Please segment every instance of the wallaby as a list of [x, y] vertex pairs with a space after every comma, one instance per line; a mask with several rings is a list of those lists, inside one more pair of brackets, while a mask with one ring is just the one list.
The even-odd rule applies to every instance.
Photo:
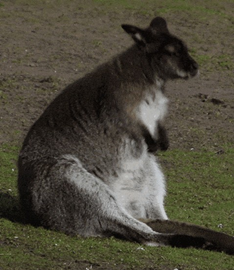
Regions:
[[[114, 236], [151, 245], [193, 246], [203, 248], [216, 247], [216, 243], [207, 238], [205, 228], [203, 234], [194, 234], [183, 226], [184, 231], [158, 232], [149, 227], [155, 222], [143, 222], [139, 219], [161, 220], [160, 227], [163, 222], [170, 223], [164, 208], [165, 182], [163, 173], [153, 152], [159, 149], [166, 150], [168, 146], [168, 141], [163, 121], [167, 111], [168, 100], [165, 95], [164, 85], [168, 80], [193, 78], [198, 72], [198, 65], [189, 54], [186, 45], [177, 37], [169, 33], [166, 22], [162, 17], [155, 17], [148, 28], [144, 29], [129, 25], [121, 26], [135, 41], [134, 45], [116, 57], [67, 87], [61, 94], [57, 96], [31, 128], [23, 144], [18, 161], [18, 186], [22, 208], [29, 222], [33, 224], [75, 235], [88, 236]], [[179, 223], [171, 222], [172, 227]]]

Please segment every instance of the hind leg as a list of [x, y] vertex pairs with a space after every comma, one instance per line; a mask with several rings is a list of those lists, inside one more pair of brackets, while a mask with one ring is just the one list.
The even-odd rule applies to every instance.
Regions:
[[50, 185], [47, 184], [46, 188], [40, 190], [38, 198], [40, 197], [40, 203], [38, 200], [36, 214], [41, 220], [41, 222], [45, 227], [61, 231], [71, 234], [78, 234], [84, 236], [108, 236], [115, 235], [125, 239], [140, 242], [147, 242], [151, 241], [161, 243], [160, 235], [155, 232], [147, 225], [135, 219], [124, 210], [118, 203], [114, 194], [105, 183], [85, 170], [77, 158], [70, 156], [65, 156], [58, 161], [47, 173], [46, 180]]
[[[162, 233], [155, 232], [147, 225], [135, 219], [126, 212], [117, 202], [114, 195], [102, 181], [90, 174], [83, 168], [78, 159], [68, 156], [60, 160], [59, 165], [57, 169], [58, 175], [62, 175], [65, 182], [64, 189], [60, 189], [60, 193], [55, 192], [54, 196], [57, 196], [62, 203], [60, 205], [60, 214], [58, 211], [59, 219], [56, 220], [62, 220], [67, 228], [75, 229], [73, 233], [78, 233], [85, 236], [109, 236], [113, 235], [126, 239], [150, 245], [157, 246], [168, 245], [176, 247], [193, 247], [207, 249], [216, 249], [217, 247], [209, 241], [210, 230], [204, 229], [201, 233], [201, 228], [193, 225], [192, 232], [187, 232], [184, 224], [181, 229], [173, 235], [174, 231], [169, 229], [161, 229]], [[218, 244], [218, 250], [223, 250], [229, 253], [234, 251], [231, 249], [226, 249], [226, 245], [219, 247]], [[61, 211], [63, 208], [67, 210], [66, 216], [63, 215]], [[173, 223], [170, 221], [160, 221], [166, 225]], [[52, 207], [53, 213], [56, 209], [56, 203]], [[150, 225], [154, 230], [154, 220]], [[65, 227], [59, 227], [59, 222], [57, 229], [61, 229]], [[192, 233], [195, 227], [195, 235]], [[182, 227], [179, 223], [179, 228]], [[199, 233], [196, 233], [197, 229]]]
[[106, 184], [86, 171], [79, 162], [77, 159], [75, 166], [71, 166], [69, 170], [66, 174], [68, 179], [74, 184], [78, 194], [84, 194], [82, 201], [84, 208], [79, 210], [81, 217], [85, 217], [86, 221], [88, 221], [89, 225], [83, 224], [85, 229], [82, 233], [85, 235], [98, 235], [105, 236], [116, 235], [123, 238], [140, 242], [149, 241], [155, 238], [157, 234], [149, 227], [130, 216], [118, 203], [113, 192], [109, 188]]

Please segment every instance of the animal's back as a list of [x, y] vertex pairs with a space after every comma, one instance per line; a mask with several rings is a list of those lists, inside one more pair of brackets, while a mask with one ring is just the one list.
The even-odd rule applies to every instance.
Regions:
[[[99, 69], [67, 87], [50, 105], [31, 128], [24, 142], [19, 158], [19, 177], [18, 183], [22, 205], [30, 222], [70, 233], [78, 233], [82, 235], [97, 234], [96, 229], [91, 229], [94, 225], [93, 223], [103, 210], [103, 206], [99, 204], [99, 210], [96, 209], [98, 204], [94, 196], [106, 197], [100, 193], [100, 185], [104, 185], [110, 192], [115, 191], [116, 184], [121, 176], [130, 170], [126, 168], [125, 163], [135, 159], [137, 163], [147, 150], [142, 139], [139, 135], [131, 120], [127, 118], [125, 114], [119, 111], [119, 105], [115, 99], [115, 89], [118, 85], [113, 85], [113, 78], [105, 66], [101, 66]], [[90, 195], [87, 180], [93, 185], [95, 195]], [[102, 201], [108, 206], [110, 202], [108, 197]], [[88, 216], [87, 221], [89, 225], [83, 223], [84, 216]], [[135, 171], [135, 167], [131, 167], [131, 171]], [[122, 188], [117, 183], [118, 188]], [[94, 218], [89, 217], [94, 214]]]

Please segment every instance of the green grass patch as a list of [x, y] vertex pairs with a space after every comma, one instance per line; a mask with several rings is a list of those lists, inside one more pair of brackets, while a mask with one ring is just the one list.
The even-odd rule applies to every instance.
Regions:
[[217, 72], [217, 70], [222, 71], [229, 70], [233, 70], [234, 66], [234, 64], [232, 60], [230, 55], [223, 54], [219, 55], [215, 55], [203, 54], [192, 53], [194, 57], [197, 61], [200, 67], [202, 67], [206, 69], [207, 70], [213, 70], [215, 66]]
[[[225, 254], [191, 249], [184, 250], [182, 249], [146, 247], [138, 244], [118, 240], [114, 238], [107, 239], [93, 238], [86, 239], [79, 237], [70, 237], [64, 234], [34, 227], [23, 223], [17, 197], [16, 179], [17, 175], [16, 164], [18, 148], [4, 145], [0, 147], [0, 211], [1, 215], [0, 224], [0, 257], [0, 269], [89, 269], [92, 264], [93, 269], [197, 269], [201, 270], [210, 269], [233, 269], [233, 258]], [[160, 159], [165, 164], [164, 168], [168, 181], [168, 196], [166, 200], [166, 208], [169, 215], [172, 219], [181, 220], [201, 225], [234, 235], [234, 223], [233, 218], [234, 214], [233, 205], [234, 196], [233, 191], [234, 185], [233, 181], [234, 171], [233, 165], [234, 153], [234, 148], [226, 146], [223, 154], [218, 155], [207, 151], [200, 152], [175, 150], [160, 154]]]
[[234, 184], [233, 180], [234, 174], [233, 159], [234, 161], [234, 149], [226, 146], [224, 148], [224, 153], [220, 154], [204, 151], [205, 152], [184, 151], [178, 150], [170, 151], [164, 154], [160, 157], [166, 162], [166, 167], [165, 172], [168, 179], [168, 195], [166, 203], [168, 214], [172, 218], [203, 225], [217, 230], [219, 225], [222, 224], [222, 230], [227, 233], [234, 234], [234, 222], [233, 218], [234, 214], [234, 210], [233, 206], [234, 196], [233, 192]]
[[0, 173], [0, 190], [6, 192], [4, 191], [12, 192], [12, 194], [16, 195], [16, 184], [17, 164], [17, 157], [18, 151], [19, 151], [17, 147], [4, 145], [0, 145], [0, 164], [1, 168]]

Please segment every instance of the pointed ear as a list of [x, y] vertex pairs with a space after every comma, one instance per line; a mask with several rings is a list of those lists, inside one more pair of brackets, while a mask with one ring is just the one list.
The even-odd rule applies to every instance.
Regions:
[[165, 19], [161, 17], [158, 17], [154, 18], [151, 22], [150, 27], [153, 32], [162, 33], [169, 33], [169, 31], [167, 27], [167, 24]]
[[124, 30], [130, 35], [137, 44], [141, 45], [145, 45], [146, 43], [145, 36], [144, 38], [145, 34], [145, 31], [137, 27], [130, 25], [125, 24], [121, 25]]

